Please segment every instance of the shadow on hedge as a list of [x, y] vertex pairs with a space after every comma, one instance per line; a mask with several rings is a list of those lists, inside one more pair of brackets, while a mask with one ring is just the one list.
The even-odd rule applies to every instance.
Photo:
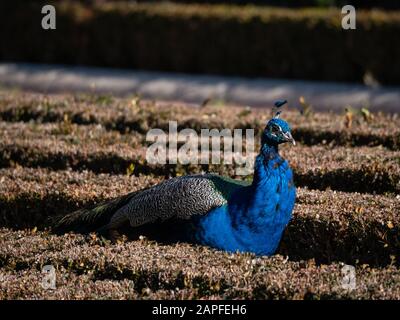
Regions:
[[[340, 221], [334, 221], [307, 216], [299, 216], [295, 215], [286, 230], [277, 253], [288, 256], [291, 261], [314, 259], [317, 264], [327, 264], [340, 261], [350, 264], [366, 264], [379, 267], [392, 264], [400, 265], [400, 258], [398, 254], [400, 250], [400, 240], [398, 236], [400, 232], [398, 224], [391, 228], [375, 220], [365, 217], [363, 221], [357, 221], [348, 216], [348, 226], [344, 227]], [[82, 207], [82, 205], [62, 194], [49, 194], [42, 198], [28, 194], [21, 194], [13, 199], [0, 199], [0, 226], [18, 230], [37, 227], [41, 229], [48, 229], [49, 217], [57, 215], [64, 215]], [[188, 226], [180, 221], [172, 221], [161, 225], [156, 224], [133, 229], [128, 227], [120, 229], [121, 233], [127, 235], [130, 240], [137, 240], [141, 234], [151, 240], [155, 240], [161, 243], [168, 244], [184, 241], [191, 242], [187, 239], [178, 237], [171, 238], [171, 234], [183, 234], [182, 230], [187, 230]], [[85, 204], [90, 206], [96, 203], [98, 199], [93, 199]]]

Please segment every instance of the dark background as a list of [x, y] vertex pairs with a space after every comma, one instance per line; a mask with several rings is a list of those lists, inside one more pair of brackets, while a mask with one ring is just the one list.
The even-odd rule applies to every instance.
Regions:
[[[0, 61], [67, 64], [205, 74], [213, 74], [237, 76], [363, 82], [366, 77], [373, 78], [377, 83], [394, 85], [400, 83], [400, 46], [398, 41], [400, 32], [400, 11], [391, 9], [400, 7], [399, 1], [350, 1], [357, 9], [357, 30], [343, 30], [341, 26], [341, 15], [340, 5], [347, 1], [325, 1], [315, 0], [293, 1], [249, 1], [245, 3], [272, 5], [276, 7], [250, 5], [242, 6], [226, 4], [204, 4], [225, 1], [177, 1], [173, 3], [162, 3], [158, 1], [69, 1], [10, 1], [0, 3], [1, 32]], [[41, 8], [42, 4], [54, 4], [57, 10], [57, 30], [43, 30], [41, 26]], [[316, 6], [315, 8], [300, 8], [299, 5]], [[380, 9], [367, 9], [379, 5]], [[233, 1], [241, 5], [245, 1]], [[339, 7], [329, 7], [330, 3]]]

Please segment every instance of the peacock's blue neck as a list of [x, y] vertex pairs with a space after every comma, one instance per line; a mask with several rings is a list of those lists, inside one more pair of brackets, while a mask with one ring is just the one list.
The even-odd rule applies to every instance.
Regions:
[[277, 145], [263, 144], [261, 147], [260, 152], [256, 159], [254, 169], [254, 174], [253, 181], [252, 185], [257, 189], [259, 187], [263, 187], [265, 182], [268, 178], [270, 172], [276, 170], [278, 164], [284, 160], [280, 157]]
[[277, 145], [263, 144], [255, 162], [253, 181], [251, 185], [237, 190], [228, 201], [228, 205], [216, 209], [205, 217], [202, 222], [202, 242], [230, 251], [250, 251], [260, 254], [268, 255], [274, 253], [279, 243], [282, 233], [290, 218], [295, 199], [295, 190], [292, 179], [292, 172], [285, 160], [280, 158]]
[[232, 209], [230, 211], [233, 221], [237, 220], [241, 223], [247, 223], [252, 225], [252, 230], [261, 232], [265, 229], [265, 225], [271, 223], [271, 219], [275, 217], [275, 213], [279, 210], [281, 194], [283, 190], [283, 185], [287, 179], [287, 171], [289, 170], [291, 176], [291, 171], [287, 163], [279, 154], [277, 145], [263, 144], [259, 154], [256, 158], [254, 169], [254, 175], [252, 184], [235, 197], [232, 198], [229, 204]]

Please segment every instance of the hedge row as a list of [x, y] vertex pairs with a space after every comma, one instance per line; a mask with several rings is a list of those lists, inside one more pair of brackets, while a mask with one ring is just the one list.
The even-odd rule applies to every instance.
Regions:
[[[380, 0], [379, 2], [375, 0], [298, 0], [245, 0], [247, 1], [239, 0], [136, 0], [134, 1], [139, 3], [160, 2], [166, 2], [203, 4], [225, 4], [248, 5], [252, 4], [266, 6], [271, 6], [295, 8], [308, 7], [330, 7], [334, 6], [339, 7], [350, 4], [358, 8], [377, 8], [400, 9], [400, 4], [397, 3], [391, 0]], [[79, 2], [92, 3], [90, 4], [105, 2], [130, 1], [132, 0], [66, 0], [72, 2]], [[37, 0], [25, 0], [28, 1], [39, 1]]]
[[[0, 229], [0, 239], [3, 244], [0, 248], [0, 275], [3, 279], [0, 284], [0, 299], [28, 298], [43, 299], [125, 298], [190, 299], [197, 298], [224, 299], [400, 299], [400, 270], [394, 266], [375, 268], [365, 265], [356, 265], [357, 286], [355, 290], [346, 290], [342, 285], [342, 263], [333, 263], [329, 265], [316, 265], [313, 260], [297, 262], [288, 261], [280, 255], [272, 257], [256, 257], [250, 254], [232, 254], [221, 252], [204, 247], [184, 244], [166, 246], [144, 240], [110, 245], [93, 236], [67, 235], [58, 237], [39, 232], [14, 232]], [[43, 277], [40, 273], [42, 266], [52, 264], [57, 270], [56, 290], [44, 290], [39, 284]]]
[[[50, 168], [59, 170], [71, 168], [75, 170], [90, 170], [97, 173], [124, 173], [129, 172], [134, 175], [148, 174], [166, 177], [206, 172], [215, 172], [225, 175], [234, 176], [238, 174], [236, 169], [244, 166], [235, 163], [229, 164], [220, 163], [216, 164], [154, 164], [146, 163], [146, 147], [132, 148], [126, 144], [103, 145], [93, 142], [79, 144], [48, 138], [34, 138], [30, 137], [20, 138], [5, 135], [0, 142], [0, 167], [21, 166]], [[329, 188], [350, 192], [354, 191], [372, 193], [397, 193], [400, 189], [400, 174], [399, 152], [386, 151], [381, 148], [352, 148], [321, 146], [308, 147], [299, 145], [294, 148], [287, 147], [282, 150], [283, 156], [288, 160], [294, 171], [294, 178], [296, 185], [323, 190]]]
[[[275, 6], [295, 8], [304, 7], [329, 7], [333, 6], [340, 7], [350, 4], [358, 8], [377, 8], [400, 9], [400, 4], [392, 0], [350, 0], [352, 1], [346, 0], [245, 0], [247, 1], [239, 0], [173, 0], [170, 2], [185, 3], [194, 3], [225, 4], [231, 4], [246, 5], [250, 4]], [[138, 2], [160, 2], [160, 0], [135, 0]], [[86, 2], [90, 2], [92, 3], [99, 2], [104, 0], [86, 0]], [[105, 0], [107, 1], [116, 1], [114, 0]], [[69, 0], [73, 2], [77, 0]], [[130, 0], [123, 0], [128, 1]]]
[[[27, 94], [13, 93], [0, 91], [0, 120], [12, 122], [58, 123], [53, 130], [76, 130], [69, 124], [100, 125], [111, 131], [116, 130], [122, 133], [134, 132], [145, 134], [152, 128], [159, 128], [168, 131], [169, 121], [177, 121], [179, 129], [192, 128], [198, 132], [205, 128], [255, 129], [258, 135], [263, 128], [272, 115], [270, 110], [260, 109], [250, 109], [218, 105], [210, 105], [200, 108], [189, 107], [183, 104], [142, 101], [134, 99], [119, 99], [109, 96], [78, 96], [66, 95], [46, 96], [34, 94]], [[400, 119], [397, 114], [391, 115], [379, 113], [373, 114], [374, 118], [366, 122], [361, 115], [354, 115], [353, 125], [349, 128], [345, 126], [345, 115], [341, 114], [313, 112], [307, 116], [302, 116], [298, 110], [288, 109], [281, 116], [291, 124], [296, 141], [308, 145], [323, 144], [353, 146], [377, 146], [381, 145], [389, 149], [400, 150]]]
[[[392, 263], [400, 264], [400, 257], [396, 254], [400, 249], [399, 235], [400, 219], [397, 213], [400, 209], [399, 201], [395, 197], [365, 194], [310, 190], [298, 187], [297, 200], [292, 219], [284, 235], [278, 253], [289, 256], [292, 261], [314, 259], [319, 263], [330, 263], [334, 261], [342, 261], [353, 264], [357, 263], [383, 266]], [[52, 172], [41, 169], [25, 169], [0, 169], [3, 176], [2, 187], [0, 191], [0, 226], [16, 228], [30, 228], [47, 226], [47, 218], [54, 215], [65, 214], [86, 206], [159, 183], [162, 179], [143, 176], [130, 178], [125, 176], [96, 175], [86, 172], [81, 173], [69, 171]]]
[[[346, 0], [245, 0], [247, 1], [239, 0], [134, 0], [138, 3], [167, 2], [190, 4], [232, 4], [245, 6], [250, 5], [270, 6], [296, 8], [309, 7], [342, 7], [349, 4], [354, 6], [357, 8], [373, 8], [396, 9], [400, 9], [400, 4], [392, 0], [350, 0], [352, 1]], [[92, 4], [108, 2], [128, 2], [132, 0], [64, 0], [71, 2], [84, 2], [82, 3]], [[39, 0], [23, 0], [34, 2]]]
[[41, 3], [24, 1], [10, 2], [3, 1], [0, 6], [0, 18], [2, 22], [0, 37], [4, 45], [0, 47], [0, 59], [4, 60], [93, 65], [101, 66], [181, 72], [204, 73], [260, 77], [275, 77], [346, 81], [362, 81], [367, 73], [383, 83], [400, 84], [400, 46], [396, 46], [400, 29], [400, 15], [397, 10], [392, 12], [374, 11], [357, 11], [357, 30], [346, 31], [341, 28], [341, 12], [337, 9], [287, 9], [251, 6], [205, 5], [189, 5], [165, 3], [108, 3], [88, 4], [58, 1], [54, 3], [57, 10], [57, 30], [48, 32], [41, 28]]

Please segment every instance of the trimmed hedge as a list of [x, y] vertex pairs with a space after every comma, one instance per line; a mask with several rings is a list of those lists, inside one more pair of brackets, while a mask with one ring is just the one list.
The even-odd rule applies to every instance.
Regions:
[[[247, 5], [251, 4], [263, 6], [271, 6], [295, 8], [308, 7], [342, 7], [346, 5], [352, 5], [358, 8], [375, 8], [396, 9], [400, 9], [400, 3], [392, 0], [350, 0], [352, 1], [346, 0], [135, 0], [135, 2], [141, 3], [162, 2], [187, 3], [204, 4], [224, 4]], [[127, 2], [132, 0], [69, 0], [67, 1], [74, 2], [95, 3], [125, 1]], [[36, 0], [29, 0], [34, 1]]]
[[[365, 263], [376, 266], [385, 266], [392, 263], [400, 267], [400, 241], [399, 237], [400, 225], [400, 216], [396, 214], [400, 209], [400, 202], [393, 196], [311, 190], [298, 187], [296, 203], [292, 219], [283, 237], [277, 253], [287, 256], [293, 261], [313, 259], [318, 263], [330, 263], [334, 261], [342, 261], [350, 264]], [[57, 215], [64, 215], [80, 208], [88, 206], [160, 183], [164, 179], [142, 175], [137, 177], [116, 176], [104, 174], [96, 175], [90, 172], [54, 171], [39, 169], [19, 168], [15, 169], [1, 169], [2, 183], [0, 190], [0, 226], [16, 229], [35, 228], [43, 229], [49, 224], [48, 218]], [[148, 229], [139, 229], [139, 234], [162, 243], [172, 243], [161, 233], [155, 233]], [[139, 235], [128, 228], [122, 230], [132, 241]], [[177, 225], [169, 225], [169, 232], [176, 232]]]
[[[146, 151], [144, 147], [132, 148], [127, 144], [117, 142], [113, 145], [104, 145], [99, 142], [77, 138], [79, 143], [67, 140], [41, 137], [36, 137], [20, 131], [15, 132], [25, 138], [16, 138], [6, 133], [0, 143], [0, 168], [21, 165], [25, 167], [42, 168], [50, 168], [54, 170], [64, 170], [70, 168], [74, 170], [90, 170], [96, 173], [106, 173], [121, 174], [126, 173], [128, 168], [133, 165], [132, 174], [137, 175], [144, 174], [168, 177], [207, 172], [215, 172], [223, 175], [234, 176], [237, 165], [212, 164], [202, 165], [147, 164], [145, 156]], [[314, 189], [324, 190], [328, 188], [349, 192], [386, 193], [398, 193], [400, 189], [400, 175], [399, 152], [385, 151], [381, 148], [351, 148], [318, 146], [310, 147], [298, 146], [294, 148], [282, 148], [283, 157], [288, 160], [294, 171], [294, 181], [297, 186], [307, 186]]]
[[[84, 235], [68, 234], [57, 236], [46, 231], [48, 218], [159, 183], [164, 175], [189, 173], [200, 168], [173, 166], [173, 171], [163, 167], [157, 172], [144, 163], [141, 148], [146, 128], [158, 126], [164, 129], [168, 119], [176, 119], [185, 126], [197, 129], [204, 127], [262, 127], [269, 116], [263, 111], [209, 105], [198, 109], [175, 105], [133, 101], [103, 96], [46, 96], [13, 92], [0, 92], [0, 118], [10, 122], [0, 122], [0, 161], [15, 168], [0, 169], [0, 299], [201, 299], [400, 299], [400, 223], [398, 194], [399, 186], [399, 152], [381, 147], [365, 147], [350, 148], [327, 142], [314, 134], [334, 132], [368, 137], [377, 136], [385, 139], [391, 135], [398, 137], [400, 118], [378, 113], [368, 121], [355, 121], [351, 129], [343, 126], [343, 116], [329, 113], [314, 113], [305, 118], [294, 111], [285, 111], [285, 118], [296, 128], [304, 124], [310, 131], [309, 143], [319, 145], [288, 147], [282, 146], [282, 153], [297, 173], [296, 180], [309, 187], [350, 188], [368, 193], [311, 190], [299, 187], [293, 217], [284, 234], [277, 254], [271, 257], [257, 257], [251, 254], [232, 254], [201, 246], [184, 243], [164, 243], [140, 231], [141, 237], [135, 232], [114, 243], [93, 234]], [[347, 291], [341, 286], [343, 262], [356, 267], [357, 286], [355, 290]], [[56, 290], [46, 290], [37, 284], [43, 279], [42, 266], [52, 264], [57, 270]], [[124, 175], [97, 174], [83, 169], [91, 167], [96, 171], [119, 172]], [[134, 161], [134, 176], [127, 176], [125, 167]], [[395, 188], [395, 194], [378, 195], [374, 193]], [[44, 166], [51, 169], [30, 169], [29, 165]], [[78, 170], [51, 170], [61, 166]], [[225, 172], [232, 176], [232, 167], [226, 167]], [[147, 168], [147, 175], [138, 174]]]
[[[367, 265], [356, 265], [357, 286], [355, 290], [346, 290], [341, 285], [343, 277], [342, 271], [343, 263], [333, 263], [329, 265], [317, 265], [313, 260], [293, 262], [279, 255], [271, 257], [259, 257], [249, 254], [230, 254], [199, 246], [190, 246], [186, 244], [167, 246], [144, 240], [113, 244], [104, 243], [100, 238], [70, 234], [58, 237], [41, 232], [23, 231], [12, 231], [0, 228], [0, 240], [4, 244], [0, 248], [0, 299], [169, 299], [396, 299], [400, 299], [400, 270], [396, 267], [375, 268]], [[38, 284], [43, 280], [43, 275], [40, 271], [46, 263], [53, 265], [57, 271], [56, 290], [47, 290]]]
[[[200, 108], [190, 107], [184, 104], [178, 103], [140, 101], [133, 105], [130, 99], [121, 99], [109, 96], [85, 95], [64, 95], [45, 96], [38, 94], [24, 94], [0, 90], [0, 120], [10, 122], [58, 123], [53, 129], [57, 131], [75, 131], [77, 127], [70, 124], [87, 125], [99, 125], [111, 131], [116, 130], [124, 134], [129, 132], [133, 133], [146, 134], [149, 129], [158, 128], [168, 131], [168, 123], [172, 120], [178, 121], [179, 129], [190, 127], [198, 132], [204, 128], [238, 128], [242, 129], [255, 128], [257, 136], [263, 130], [266, 122], [271, 116], [270, 110], [240, 108], [231, 106], [211, 105]], [[296, 141], [306, 145], [324, 144], [346, 146], [381, 146], [396, 151], [400, 150], [400, 119], [396, 114], [392, 115], [380, 113], [374, 113], [373, 118], [369, 123], [360, 116], [356, 116], [350, 129], [345, 126], [345, 118], [343, 114], [339, 114], [315, 112], [306, 117], [301, 115], [297, 110], [289, 109], [284, 112], [283, 118], [291, 124]], [[110, 140], [115, 133], [110, 134]]]
[[[185, 3], [226, 3], [242, 5], [251, 4], [274, 6], [297, 8], [300, 7], [327, 7], [332, 6], [341, 7], [350, 4], [358, 8], [384, 8], [391, 9], [400, 8], [400, 4], [395, 1], [391, 0], [354, 0], [348, 1], [350, 0], [173, 0], [170, 2]], [[156, 2], [161, 0], [135, 0], [138, 2]], [[97, 0], [91, 0], [94, 1], [99, 1]]]
[[74, 2], [56, 2], [57, 14], [57, 30], [47, 31], [41, 29], [41, 1], [29, 2], [0, 3], [0, 16], [2, 24], [0, 36], [4, 45], [0, 47], [0, 59], [5, 60], [76, 64], [156, 70], [248, 76], [257, 76], [346, 81], [361, 81], [366, 74], [370, 74], [380, 82], [393, 84], [400, 83], [400, 46], [396, 45], [400, 31], [400, 15], [398, 11], [389, 12], [379, 11], [357, 11], [357, 30], [345, 31], [341, 28], [341, 12], [337, 9], [286, 9], [250, 6], [159, 4], [108, 3], [91, 5]]

